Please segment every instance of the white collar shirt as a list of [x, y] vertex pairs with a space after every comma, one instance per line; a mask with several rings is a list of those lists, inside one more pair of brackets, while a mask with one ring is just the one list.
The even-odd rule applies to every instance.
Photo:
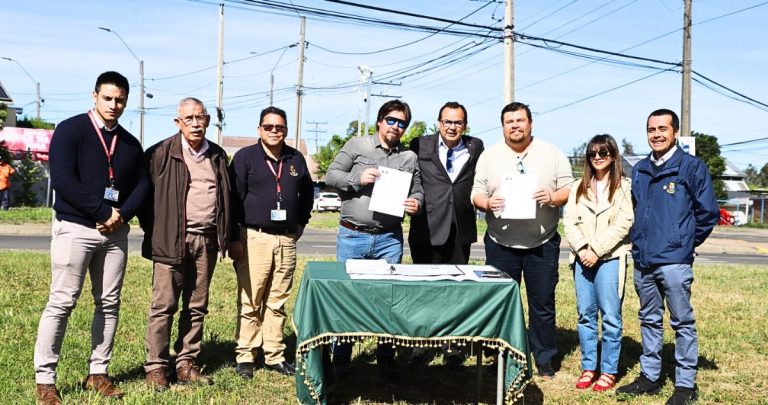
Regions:
[[451, 182], [455, 182], [458, 175], [461, 171], [463, 167], [468, 161], [470, 156], [469, 151], [464, 141], [460, 137], [458, 144], [453, 148], [452, 165], [451, 170], [448, 170], [447, 165], [448, 157], [447, 157], [449, 149], [438, 133], [438, 152], [439, 158], [449, 177]]

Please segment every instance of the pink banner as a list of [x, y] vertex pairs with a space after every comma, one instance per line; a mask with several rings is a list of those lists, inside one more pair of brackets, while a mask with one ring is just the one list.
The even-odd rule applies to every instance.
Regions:
[[6, 141], [6, 146], [16, 158], [20, 158], [27, 150], [31, 151], [33, 160], [38, 160], [47, 161], [48, 157], [50, 142], [54, 130], [5, 127], [0, 132], [0, 140]]

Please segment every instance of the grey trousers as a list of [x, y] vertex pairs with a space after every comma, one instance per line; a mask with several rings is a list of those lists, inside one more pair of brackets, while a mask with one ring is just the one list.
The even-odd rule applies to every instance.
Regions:
[[69, 317], [75, 307], [82, 290], [86, 275], [90, 275], [94, 305], [94, 311], [91, 326], [91, 355], [89, 359], [89, 374], [107, 373], [108, 364], [112, 356], [113, 342], [117, 325], [120, 306], [120, 296], [126, 265], [129, 225], [123, 224], [115, 231], [104, 236], [95, 229], [71, 222], [54, 220], [52, 227], [51, 260], [51, 282], [49, 298], [40, 320], [34, 354], [35, 379], [38, 384], [54, 384], [56, 380], [56, 369]]
[[174, 265], [154, 262], [152, 286], [152, 301], [148, 316], [148, 322], [145, 340], [147, 355], [144, 367], [146, 372], [170, 365], [170, 341], [174, 315], [179, 309], [179, 301], [181, 297], [182, 307], [179, 315], [177, 339], [173, 347], [177, 355], [176, 366], [183, 361], [195, 361], [201, 350], [203, 334], [203, 321], [208, 312], [209, 286], [212, 278], [218, 253], [216, 235], [208, 236], [187, 233], [185, 258], [182, 263]]

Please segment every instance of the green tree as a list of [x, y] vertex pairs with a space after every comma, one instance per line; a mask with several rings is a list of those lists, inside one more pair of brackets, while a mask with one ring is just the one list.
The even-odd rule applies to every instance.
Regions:
[[15, 175], [21, 178], [20, 188], [14, 195], [15, 204], [19, 206], [37, 206], [37, 198], [34, 189], [35, 185], [41, 180], [46, 177], [41, 167], [36, 162], [32, 160], [32, 154], [29, 150], [24, 154], [23, 158], [17, 166]]
[[724, 158], [720, 155], [720, 147], [716, 136], [696, 132], [692, 132], [692, 136], [696, 137], [696, 155], [702, 159], [706, 164], [713, 180], [713, 184], [715, 191], [716, 199], [723, 200], [727, 198], [725, 187], [721, 177], [724, 172], [726, 167]]
[[[354, 132], [344, 137], [334, 134], [327, 144], [319, 148], [317, 153], [313, 155], [313, 157], [317, 165], [316, 174], [320, 177], [324, 176], [327, 172], [328, 168], [335, 158], [338, 152], [351, 137], [355, 136]], [[350, 124], [350, 130], [351, 128], [351, 122]]]
[[16, 127], [23, 128], [46, 129], [54, 129], [55, 124], [47, 122], [41, 119], [35, 118], [30, 118], [25, 115], [21, 120], [17, 121]]
[[760, 187], [759, 180], [759, 173], [756, 167], [749, 163], [744, 171], [745, 175], [745, 181], [750, 188]]
[[415, 121], [411, 123], [411, 124], [405, 134], [401, 137], [401, 142], [406, 148], [410, 147], [410, 143], [412, 139], [419, 137], [423, 135], [427, 132], [427, 127], [425, 122], [421, 121]]
[[2, 130], [4, 126], [5, 121], [7, 118], [7, 107], [5, 103], [0, 103], [0, 130]]
[[622, 150], [622, 155], [634, 155], [634, 147], [632, 143], [627, 139], [623, 138], [621, 144], [622, 142], [622, 146], [623, 152]]
[[762, 167], [758, 176], [758, 185], [761, 187], [768, 187], [768, 163], [766, 163]]

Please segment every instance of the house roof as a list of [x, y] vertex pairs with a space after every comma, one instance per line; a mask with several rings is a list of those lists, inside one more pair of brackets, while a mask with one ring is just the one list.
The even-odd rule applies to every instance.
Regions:
[[12, 99], [2, 84], [2, 82], [0, 82], [0, 102], [8, 103], [12, 103], [13, 101]]

